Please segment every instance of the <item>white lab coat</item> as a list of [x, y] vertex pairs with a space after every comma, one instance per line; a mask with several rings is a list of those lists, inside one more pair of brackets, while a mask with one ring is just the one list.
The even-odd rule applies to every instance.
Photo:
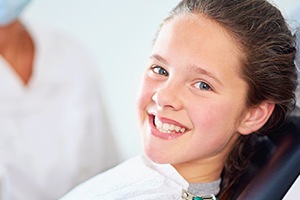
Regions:
[[24, 86], [19, 78], [5, 60], [0, 56], [0, 200], [48, 200], [57, 199], [73, 187], [84, 180], [117, 163], [116, 150], [103, 108], [102, 101], [95, 75], [94, 64], [83, 47], [69, 37], [38, 27], [27, 24], [29, 31], [33, 37], [35, 45], [35, 56], [33, 73], [28, 86]]
[[[134, 158], [133, 158], [126, 161], [116, 167], [96, 176], [76, 187], [69, 193], [59, 200], [181, 200], [182, 190], [188, 190], [189, 184], [176, 170], [171, 164], [156, 164], [144, 156], [139, 156]], [[219, 185], [216, 185], [216, 188], [209, 188], [209, 191], [200, 191], [199, 196], [211, 194], [211, 191], [215, 196], [219, 191]]]

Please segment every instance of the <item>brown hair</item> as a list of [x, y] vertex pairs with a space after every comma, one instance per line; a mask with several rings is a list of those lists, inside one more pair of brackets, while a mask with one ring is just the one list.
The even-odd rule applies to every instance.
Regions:
[[[248, 85], [248, 91], [247, 106], [252, 107], [257, 105], [263, 101], [268, 100], [275, 103], [275, 108], [268, 121], [257, 133], [264, 134], [278, 127], [283, 123], [288, 112], [294, 108], [295, 102], [295, 91], [297, 84], [297, 75], [294, 61], [296, 49], [294, 39], [280, 11], [268, 2], [264, 0], [182, 0], [172, 11], [165, 22], [170, 20], [178, 15], [187, 14], [201, 14], [218, 23], [229, 31], [239, 44], [245, 54], [246, 58], [241, 70], [241, 75]], [[258, 134], [251, 134], [247, 136], [241, 136], [232, 150], [228, 158], [223, 171], [223, 177], [220, 196], [221, 199], [231, 199], [233, 185], [247, 167], [254, 143]]]

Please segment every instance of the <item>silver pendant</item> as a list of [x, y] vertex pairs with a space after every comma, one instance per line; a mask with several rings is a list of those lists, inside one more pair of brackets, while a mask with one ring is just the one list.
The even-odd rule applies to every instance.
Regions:
[[196, 196], [183, 189], [182, 192], [182, 196], [181, 194], [182, 199], [187, 200], [219, 200], [214, 196], [216, 195], [210, 194], [212, 195], [202, 196], [203, 197]]

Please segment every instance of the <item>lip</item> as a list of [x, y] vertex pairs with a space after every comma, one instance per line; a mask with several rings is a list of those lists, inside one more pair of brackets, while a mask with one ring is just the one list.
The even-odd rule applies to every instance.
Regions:
[[[188, 132], [188, 130], [183, 133], [174, 133], [168, 134], [160, 132], [156, 127], [153, 122], [154, 120], [154, 115], [149, 114], [148, 116], [150, 128], [150, 131], [152, 135], [161, 139], [166, 140], [170, 140], [175, 139], [183, 135]], [[172, 124], [179, 125], [179, 126], [181, 125], [171, 120], [166, 120], [168, 119], [163, 118], [164, 122], [168, 121], [170, 123], [174, 123]]]

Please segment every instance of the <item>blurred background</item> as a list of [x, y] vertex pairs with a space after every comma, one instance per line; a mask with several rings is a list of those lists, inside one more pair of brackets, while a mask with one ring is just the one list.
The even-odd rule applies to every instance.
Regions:
[[[151, 51], [152, 41], [161, 21], [167, 15], [169, 11], [179, 0], [153, 0], [149, 1], [133, 0], [103, 1], [105, 0], [33, 0], [23, 13], [22, 18], [43, 26], [46, 26], [63, 32], [80, 41], [90, 52], [94, 57], [98, 67], [97, 71], [106, 107], [111, 125], [121, 153], [121, 161], [141, 153], [140, 135], [139, 137], [136, 113], [136, 92], [139, 86], [141, 76], [146, 65], [147, 59]], [[300, 25], [300, 5], [299, 0], [277, 0], [273, 2], [281, 9], [293, 28]]]

